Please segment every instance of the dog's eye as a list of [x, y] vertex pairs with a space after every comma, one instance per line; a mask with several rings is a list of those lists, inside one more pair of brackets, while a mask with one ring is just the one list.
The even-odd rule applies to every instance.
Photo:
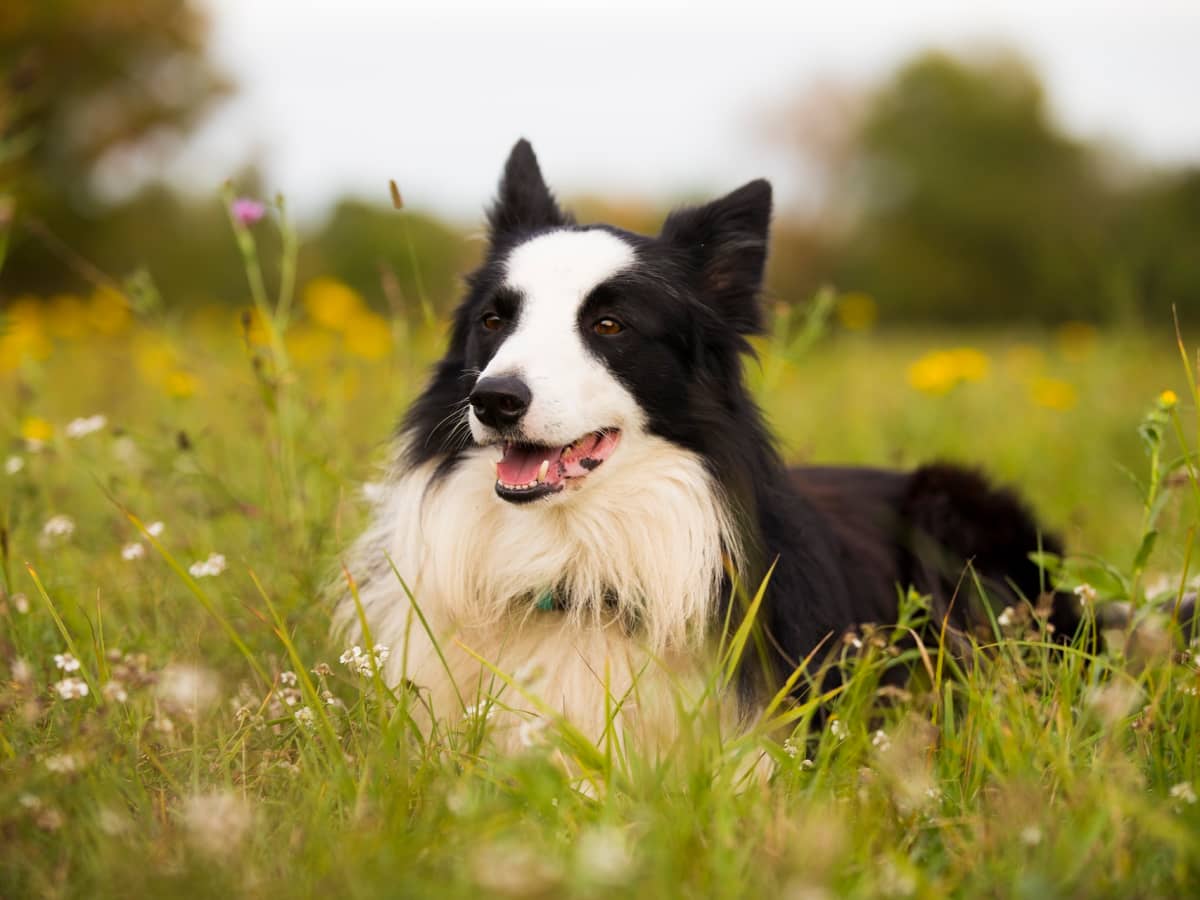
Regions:
[[490, 313], [484, 315], [480, 320], [483, 327], [490, 331], [497, 331], [503, 328], [504, 324], [504, 319], [496, 313]]
[[618, 334], [624, 330], [623, 324], [616, 320], [611, 318], [603, 318], [594, 323], [593, 328], [596, 334], [603, 336], [610, 336]]

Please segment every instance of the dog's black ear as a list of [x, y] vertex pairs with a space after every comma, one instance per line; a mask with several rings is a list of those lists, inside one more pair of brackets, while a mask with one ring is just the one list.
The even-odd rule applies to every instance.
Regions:
[[498, 197], [487, 214], [492, 238], [517, 231], [552, 227], [570, 224], [572, 220], [559, 207], [544, 180], [532, 147], [528, 141], [522, 138], [514, 146], [507, 161], [499, 186]]
[[757, 333], [763, 329], [763, 314], [759, 297], [763, 279], [772, 202], [772, 188], [767, 180], [757, 179], [725, 196], [702, 206], [685, 208], [672, 212], [665, 221], [660, 237], [674, 245], [690, 263], [703, 297], [739, 332], [745, 334]]

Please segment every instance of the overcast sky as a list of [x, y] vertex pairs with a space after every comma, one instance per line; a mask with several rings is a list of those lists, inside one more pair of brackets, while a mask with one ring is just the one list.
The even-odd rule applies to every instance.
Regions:
[[249, 158], [264, 165], [272, 190], [282, 190], [301, 211], [312, 215], [346, 191], [385, 202], [387, 178], [399, 181], [407, 202], [470, 222], [490, 195], [507, 150], [519, 135], [531, 138], [550, 182], [562, 194], [595, 193], [662, 198], [724, 190], [763, 174], [774, 180], [784, 204], [803, 195], [797, 167], [762, 134], [763, 117], [821, 77], [868, 83], [883, 77], [906, 57], [929, 46], [960, 50], [1000, 43], [1014, 47], [1034, 62], [1047, 85], [1056, 116], [1077, 134], [1114, 140], [1152, 162], [1200, 161], [1200, 3], [1190, 0], [1059, 2], [1055, 0], [827, 2], [744, 0], [722, 3], [633, 0], [485, 3], [462, 0], [204, 0], [213, 12], [215, 58], [237, 80], [240, 91], [207, 125], [172, 170], [199, 190], [216, 184]]

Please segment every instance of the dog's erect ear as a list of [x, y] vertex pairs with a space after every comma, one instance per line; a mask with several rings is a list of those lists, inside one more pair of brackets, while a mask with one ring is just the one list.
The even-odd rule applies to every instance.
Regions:
[[703, 297], [739, 332], [744, 334], [757, 333], [763, 328], [763, 314], [759, 297], [764, 271], [773, 192], [768, 181], [759, 178], [706, 205], [680, 209], [670, 214], [663, 225], [660, 237], [673, 245], [689, 259]]
[[560, 210], [552, 194], [546, 185], [531, 145], [527, 140], [521, 139], [514, 146], [509, 156], [500, 182], [497, 200], [487, 213], [492, 238], [516, 231], [553, 227], [571, 224], [571, 218]]

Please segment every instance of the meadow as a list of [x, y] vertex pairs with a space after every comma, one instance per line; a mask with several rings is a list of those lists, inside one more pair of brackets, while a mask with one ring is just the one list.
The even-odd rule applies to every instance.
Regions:
[[[332, 641], [327, 583], [364, 518], [363, 485], [377, 477], [389, 432], [445, 339], [438, 318], [416, 308], [383, 317], [347, 286], [327, 278], [300, 285], [263, 286], [246, 225], [234, 222], [250, 270], [251, 304], [180, 311], [103, 287], [88, 295], [22, 299], [10, 306], [0, 349], [3, 551], [0, 633], [0, 896], [773, 896], [803, 899], [849, 896], [1182, 896], [1200, 886], [1200, 649], [1187, 647], [1153, 607], [1179, 599], [1190, 580], [1197, 504], [1195, 382], [1171, 332], [1099, 331], [1085, 324], [1005, 333], [877, 330], [871, 298], [825, 294], [801, 313], [780, 308], [749, 375], [792, 461], [901, 465], [936, 457], [971, 462], [1019, 488], [1070, 549], [1048, 574], [1091, 606], [1130, 600], [1140, 627], [1133, 638], [1111, 632], [1103, 649], [1051, 650], [1033, 609], [1002, 610], [974, 665], [962, 665], [935, 645], [898, 652], [899, 628], [868, 629], [844, 653], [849, 676], [826, 729], [805, 738], [812, 705], [779, 709], [747, 734], [730, 734], [697, 709], [686, 739], [660, 760], [613, 742], [590, 748], [559, 723], [530, 735], [527, 752], [510, 758], [489, 751], [485, 705], [461, 726], [422, 736], [407, 716], [411, 699], [386, 688], [366, 655]], [[879, 689], [880, 673], [899, 664], [915, 671], [906, 691]], [[770, 759], [768, 779], [744, 777], [758, 757]], [[923, 616], [920, 597], [908, 598], [905, 623]]]

